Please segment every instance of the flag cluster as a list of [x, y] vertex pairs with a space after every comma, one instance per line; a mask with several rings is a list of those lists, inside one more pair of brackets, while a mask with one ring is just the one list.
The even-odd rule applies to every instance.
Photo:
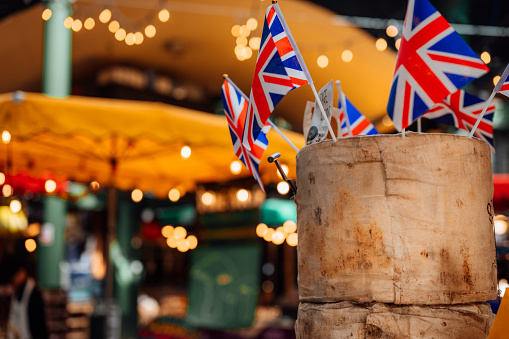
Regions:
[[254, 143], [252, 148], [248, 151], [242, 144], [242, 134], [246, 119], [246, 115], [248, 108], [248, 99], [240, 89], [226, 76], [222, 86], [222, 96], [225, 115], [228, 123], [231, 137], [235, 154], [239, 159], [247, 168], [263, 190], [264, 188], [259, 172], [259, 164], [262, 156], [268, 145], [268, 141], [266, 137], [268, 130], [270, 130], [270, 126], [264, 126]]
[[400, 132], [435, 105], [441, 102], [449, 95], [488, 72], [488, 68], [484, 63], [471, 49], [436, 9], [426, 0], [409, 0], [393, 79], [387, 109], [396, 129]]

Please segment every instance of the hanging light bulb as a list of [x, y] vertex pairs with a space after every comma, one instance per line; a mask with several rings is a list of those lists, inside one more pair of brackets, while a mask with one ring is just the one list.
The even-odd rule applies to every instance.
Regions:
[[399, 31], [397, 27], [393, 25], [389, 25], [386, 30], [386, 34], [390, 37], [396, 37], [394, 36], [398, 35]]
[[15, 214], [16, 213], [20, 212], [22, 208], [21, 202], [18, 200], [14, 199], [13, 201], [12, 199], [9, 205], [11, 212]]
[[134, 189], [131, 194], [131, 197], [133, 201], [137, 203], [141, 201], [143, 197], [143, 192], [139, 189]]
[[378, 40], [377, 38], [375, 45], [377, 50], [380, 51], [385, 51], [387, 48], [387, 43], [385, 39], [381, 38], [379, 38]]
[[42, 15], [42, 19], [46, 21], [50, 19], [52, 15], [52, 13], [51, 9], [47, 8], [43, 11]]
[[151, 38], [155, 36], [156, 32], [155, 26], [151, 25], [148, 25], [145, 29], [145, 35], [149, 38]]
[[116, 33], [120, 28], [120, 25], [118, 21], [114, 20], [110, 22], [108, 26], [108, 30], [112, 33]]
[[95, 26], [95, 20], [91, 17], [90, 17], [85, 20], [84, 25], [85, 29], [90, 30], [94, 28]]
[[5, 129], [2, 133], [2, 142], [5, 144], [9, 144], [11, 140], [11, 134], [6, 130]]
[[191, 148], [189, 146], [186, 146], [182, 147], [181, 151], [181, 155], [182, 157], [187, 159], [188, 158], [191, 156]]
[[4, 184], [2, 188], [2, 195], [7, 198], [13, 194], [13, 187], [8, 184]]
[[491, 61], [491, 56], [489, 52], [485, 51], [483, 52], [482, 52], [480, 57], [483, 61], [485, 64], [489, 64]]
[[164, 9], [160, 11], [158, 15], [160, 21], [163, 22], [167, 22], [169, 20], [170, 16], [170, 14], [168, 10]]
[[323, 55], [320, 55], [317, 59], [317, 63], [320, 68], [324, 68], [328, 66], [329, 61], [327, 56]]
[[175, 202], [177, 202], [180, 198], [181, 195], [179, 190], [175, 188], [174, 188], [170, 190], [168, 196], [170, 201]]
[[100, 13], [99, 18], [99, 20], [103, 23], [104, 23], [108, 22], [111, 18], [111, 11], [109, 9], [105, 9]]
[[47, 193], [51, 193], [55, 191], [57, 187], [57, 185], [55, 181], [53, 180], [46, 180], [45, 185], [45, 189]]

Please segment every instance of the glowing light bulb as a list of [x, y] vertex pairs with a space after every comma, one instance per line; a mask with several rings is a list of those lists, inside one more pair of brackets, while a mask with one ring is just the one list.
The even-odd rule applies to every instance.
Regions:
[[178, 244], [179, 240], [172, 236], [168, 238], [167, 239], [167, 245], [171, 248], [176, 248]]
[[[283, 172], [287, 177], [289, 172], [289, 167], [285, 164], [281, 164], [281, 169], [282, 167]], [[277, 168], [276, 171], [276, 172], [279, 178], [282, 179], [283, 179], [282, 175], [281, 174]]]
[[280, 194], [284, 195], [288, 193], [290, 188], [288, 183], [286, 181], [282, 181], [277, 184], [277, 190]]
[[184, 158], [189, 158], [191, 155], [191, 148], [188, 146], [184, 146], [183, 148], [182, 146], [181, 152], [181, 156]]
[[240, 174], [242, 169], [242, 165], [241, 161], [237, 160], [235, 160], [231, 162], [230, 166], [230, 170], [232, 174], [236, 175]]
[[115, 38], [119, 41], [123, 41], [125, 39], [126, 35], [126, 31], [123, 29], [122, 28], [118, 29], [115, 33]]
[[293, 247], [298, 245], [298, 234], [296, 233], [292, 233], [288, 235], [286, 240], [288, 245]]
[[21, 211], [22, 207], [21, 202], [18, 200], [12, 200], [9, 205], [10, 209], [12, 213], [17, 213]]
[[169, 20], [170, 16], [170, 14], [168, 10], [164, 9], [160, 11], [158, 15], [160, 21], [163, 22], [167, 22]]
[[400, 38], [395, 41], [395, 46], [397, 50], [399, 50], [401, 42], [401, 39]]
[[5, 144], [9, 144], [11, 140], [11, 134], [6, 130], [5, 129], [2, 133], [2, 142]]
[[125, 43], [130, 46], [133, 45], [134, 45], [135, 41], [135, 35], [132, 33], [128, 33], [125, 38]]
[[2, 185], [6, 182], [5, 181], [6, 178], [4, 173], [0, 172], [0, 185]]
[[249, 41], [249, 47], [253, 49], [254, 50], [258, 50], [260, 46], [261, 40], [261, 38], [259, 37], [252, 37]]
[[95, 26], [95, 20], [92, 18], [90, 17], [85, 20], [84, 25], [85, 29], [90, 30], [94, 28]]
[[75, 22], [73, 22], [71, 27], [74, 32], [76, 32], [80, 31], [83, 26], [82, 22], [80, 21], [82, 20], [77, 19], [75, 20], [73, 21]]
[[297, 228], [297, 224], [292, 220], [288, 220], [284, 222], [283, 227], [284, 231], [289, 234], [295, 232]]
[[495, 87], [496, 86], [501, 77], [497, 75], [497, 77], [496, 75], [493, 79], [493, 83]]
[[495, 232], [496, 234], [501, 235], [505, 234], [507, 232], [508, 226], [507, 221], [503, 220], [495, 220], [494, 222]]
[[241, 25], [239, 31], [239, 35], [246, 37], [248, 37], [250, 33], [250, 29], [246, 26], [248, 25]]
[[268, 229], [268, 226], [266, 225], [267, 224], [261, 223], [257, 225], [256, 229], [256, 233], [258, 237], [264, 237]]
[[167, 226], [162, 227], [161, 232], [162, 236], [166, 238], [168, 238], [172, 236], [174, 231], [174, 227], [170, 225], [165, 225]]
[[52, 15], [52, 13], [51, 9], [47, 8], [43, 11], [42, 15], [42, 19], [46, 21], [50, 19]]
[[28, 252], [30, 252], [30, 253], [35, 251], [37, 247], [36, 241], [33, 239], [27, 239], [25, 242], [25, 247]]
[[389, 25], [386, 30], [386, 34], [390, 37], [396, 37], [394, 36], [398, 35], [399, 31], [397, 27], [393, 25]]
[[118, 21], [114, 20], [110, 22], [108, 26], [108, 30], [112, 33], [116, 33], [120, 28], [120, 25]]
[[247, 190], [243, 189], [239, 189], [237, 192], [236, 197], [239, 201], [244, 202], [248, 200], [249, 196], [249, 192]]
[[327, 56], [323, 55], [320, 55], [317, 59], [317, 63], [320, 68], [324, 68], [328, 66], [329, 61]]
[[4, 184], [2, 188], [2, 194], [4, 197], [8, 197], [12, 195], [13, 193], [13, 187], [8, 184]]
[[232, 36], [236, 37], [240, 36], [240, 25], [234, 25], [233, 27], [232, 25], [231, 32]]
[[237, 45], [246, 46], [247, 46], [248, 42], [247, 38], [243, 36], [239, 36], [238, 38], [237, 36], [236, 43]]
[[170, 190], [168, 196], [170, 201], [175, 202], [177, 202], [180, 198], [181, 195], [179, 190], [175, 188], [174, 188]]
[[378, 38], [380, 39], [377, 39], [375, 45], [377, 50], [380, 51], [384, 51], [386, 50], [388, 45], [387, 44], [386, 40], [382, 38]]
[[212, 192], [204, 192], [201, 198], [203, 204], [209, 206], [214, 202], [215, 198], [215, 194]]
[[136, 45], [140, 45], [144, 40], [144, 37], [142, 33], [141, 32], [137, 32], [133, 35], [135, 35], [135, 43]]
[[185, 239], [187, 235], [187, 232], [185, 228], [181, 226], [177, 226], [173, 231], [173, 237], [177, 239], [178, 240]]
[[268, 228], [266, 233], [265, 233], [264, 237], [263, 237], [265, 241], [270, 242], [272, 241], [272, 237], [275, 231], [273, 228]]
[[57, 185], [55, 181], [50, 179], [51, 180], [46, 180], [45, 185], [45, 189], [47, 193], [51, 193], [55, 191], [57, 187]]
[[64, 21], [64, 27], [68, 29], [71, 29], [72, 27], [72, 23], [73, 25], [74, 20], [71, 16], [67, 17]]
[[253, 18], [249, 18], [247, 21], [246, 25], [249, 30], [254, 31], [256, 29], [258, 24], [257, 19]]
[[351, 61], [353, 58], [353, 53], [352, 51], [347, 49], [343, 51], [341, 57], [343, 61], [347, 63]]
[[279, 230], [276, 230], [273, 234], [271, 239], [274, 244], [278, 245], [282, 244], [285, 240], [286, 237], [284, 233]]
[[154, 26], [152, 25], [148, 25], [145, 29], [145, 35], [149, 38], [151, 38], [155, 36], [156, 32], [156, 30]]
[[491, 61], [491, 56], [489, 52], [485, 51], [483, 52], [482, 52], [480, 57], [483, 61], [485, 64], [489, 64]]
[[192, 235], [189, 235], [186, 239], [189, 245], [189, 249], [192, 250], [196, 248], [198, 244], [198, 240], [196, 236]]
[[140, 202], [143, 198], [143, 192], [139, 189], [134, 189], [131, 194], [131, 197], [133, 201], [137, 203]]
[[111, 18], [111, 11], [109, 9], [105, 9], [100, 13], [99, 18], [99, 20], [103, 23], [104, 23], [108, 22]]

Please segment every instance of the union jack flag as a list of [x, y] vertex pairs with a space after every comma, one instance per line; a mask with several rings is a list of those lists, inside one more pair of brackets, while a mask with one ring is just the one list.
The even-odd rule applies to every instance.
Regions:
[[236, 86], [230, 78], [225, 77], [222, 87], [222, 96], [225, 115], [228, 123], [233, 146], [235, 154], [251, 173], [264, 192], [264, 187], [259, 172], [259, 164], [262, 156], [268, 145], [268, 141], [266, 135], [270, 129], [270, 125], [264, 126], [257, 138], [252, 149], [248, 150], [242, 145], [241, 138], [244, 127], [248, 105], [248, 100], [244, 93]]
[[243, 144], [247, 149], [251, 148], [275, 107], [286, 94], [291, 90], [306, 84], [311, 84], [312, 80], [300, 53], [277, 3], [268, 7], [266, 11], [265, 20], [261, 38], [261, 42], [256, 64], [250, 96], [249, 105], [243, 135]]
[[[463, 90], [459, 90], [449, 96], [441, 102], [425, 113], [424, 117], [470, 132], [475, 124], [479, 116], [486, 104], [484, 100], [468, 93]], [[479, 138], [488, 142], [492, 152], [494, 152], [493, 129], [493, 118], [495, 110], [495, 105], [491, 105], [487, 109], [474, 134]]]
[[451, 94], [490, 70], [477, 56], [436, 9], [426, 0], [409, 0], [399, 49], [387, 109], [396, 129], [400, 131], [404, 129], [425, 112]]
[[[344, 97], [346, 104], [346, 110], [351, 129], [352, 135], [372, 135], [379, 134], [375, 128], [372, 124], [364, 115], [360, 113], [357, 109], [348, 99], [344, 94], [340, 93]], [[347, 123], [344, 113], [345, 111], [342, 106], [341, 96], [338, 101], [338, 107], [340, 110], [339, 116], [340, 120], [342, 135], [344, 137], [348, 136], [349, 134]]]

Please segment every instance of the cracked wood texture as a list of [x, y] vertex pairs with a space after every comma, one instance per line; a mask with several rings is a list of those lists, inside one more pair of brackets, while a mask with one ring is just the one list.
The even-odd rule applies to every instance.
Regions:
[[298, 250], [298, 276], [300, 301], [318, 303], [347, 301], [421, 305], [462, 304], [492, 300], [497, 296], [495, 241], [493, 230], [492, 200], [493, 192], [490, 149], [486, 142], [456, 135], [407, 133], [403, 139], [401, 135], [360, 136], [323, 142], [305, 147], [297, 154], [297, 179], [298, 191], [296, 197], [299, 241]]

